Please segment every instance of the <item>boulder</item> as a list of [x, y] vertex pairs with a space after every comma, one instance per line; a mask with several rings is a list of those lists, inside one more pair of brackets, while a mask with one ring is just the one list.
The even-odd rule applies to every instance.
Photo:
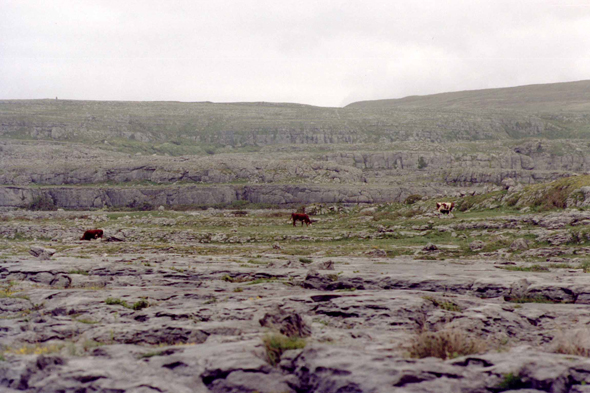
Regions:
[[330, 261], [326, 261], [318, 262], [313, 264], [312, 267], [318, 270], [334, 270], [334, 267], [335, 265], [333, 261], [329, 260]]
[[260, 325], [278, 330], [287, 337], [307, 337], [311, 335], [311, 328], [306, 323], [304, 319], [296, 312], [287, 313], [279, 307], [275, 307], [277, 308], [270, 313], [266, 313], [259, 321]]
[[471, 251], [478, 251], [483, 249], [485, 245], [485, 244], [483, 241], [479, 240], [475, 240], [469, 244]]
[[41, 260], [49, 260], [57, 251], [54, 249], [49, 248], [45, 248], [41, 246], [36, 245], [32, 245], [29, 251], [30, 254], [40, 259]]
[[422, 250], [427, 252], [438, 251], [438, 247], [434, 244], [432, 243], [428, 243]]
[[528, 244], [526, 240], [522, 238], [519, 238], [512, 242], [512, 243], [510, 246], [510, 250], [513, 251], [527, 250], [529, 248]]
[[366, 252], [366, 254], [375, 257], [387, 257], [387, 253], [385, 250], [379, 249], [378, 248], [370, 251]]
[[507, 190], [512, 187], [514, 187], [517, 185], [516, 181], [512, 178], [508, 178], [503, 180], [502, 181], [502, 186]]

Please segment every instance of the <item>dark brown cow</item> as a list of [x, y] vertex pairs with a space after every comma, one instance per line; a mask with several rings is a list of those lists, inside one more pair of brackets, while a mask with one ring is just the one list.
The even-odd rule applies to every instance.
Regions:
[[86, 230], [80, 240], [89, 240], [101, 238], [103, 237], [103, 230], [99, 229], [94, 229], [90, 230]]
[[455, 206], [454, 202], [437, 202], [436, 205], [438, 211], [443, 214], [449, 214], [453, 210]]
[[293, 222], [293, 226], [296, 226], [296, 221], [301, 221], [303, 227], [304, 222], [308, 227], [312, 223], [308, 215], [303, 213], [293, 213], [291, 217], [292, 217]]

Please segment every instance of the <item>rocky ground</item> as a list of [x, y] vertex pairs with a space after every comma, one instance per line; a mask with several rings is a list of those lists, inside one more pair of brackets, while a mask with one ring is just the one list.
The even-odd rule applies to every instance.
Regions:
[[[427, 203], [410, 207], [387, 205], [335, 209], [312, 217], [316, 222], [310, 227], [292, 227], [287, 210], [156, 212], [46, 212], [12, 211], [0, 213], [0, 347], [0, 385], [5, 392], [491, 392], [513, 391], [590, 392], [590, 330], [590, 263], [589, 211], [578, 209], [538, 212], [529, 209], [457, 211], [451, 217], [439, 217]], [[78, 240], [84, 229], [104, 228], [104, 239], [87, 242]]]

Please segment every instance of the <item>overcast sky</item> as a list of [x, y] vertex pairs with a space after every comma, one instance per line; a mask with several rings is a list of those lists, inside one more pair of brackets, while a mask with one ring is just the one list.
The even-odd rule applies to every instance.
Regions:
[[100, 100], [251, 101], [292, 102], [326, 106], [342, 106], [355, 101], [429, 94], [441, 92], [590, 79], [590, 0], [382, 0], [206, 0], [114, 0], [54, 0], [48, 1], [0, 0], [0, 99], [52, 98]]

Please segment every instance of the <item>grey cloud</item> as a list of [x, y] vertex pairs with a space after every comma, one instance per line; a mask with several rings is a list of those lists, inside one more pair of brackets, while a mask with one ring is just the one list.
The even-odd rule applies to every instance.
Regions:
[[76, 99], [216, 101], [278, 101], [330, 106], [344, 105], [354, 100], [388, 98], [448, 91], [586, 79], [590, 68], [590, 8], [585, 1], [528, 0], [410, 1], [283, 0], [243, 1], [144, 1], [134, 0], [89, 2], [59, 0], [50, 2], [16, 1], [3, 3], [0, 15], [0, 98], [38, 98], [58, 96]]

